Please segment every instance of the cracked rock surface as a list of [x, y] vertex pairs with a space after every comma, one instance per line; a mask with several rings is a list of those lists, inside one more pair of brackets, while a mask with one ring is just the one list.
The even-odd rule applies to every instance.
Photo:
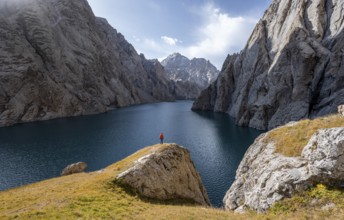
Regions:
[[188, 199], [202, 205], [209, 206], [210, 204], [208, 196], [199, 174], [196, 170], [194, 165], [190, 157], [188, 150], [176, 144], [162, 144], [153, 149], [151, 153], [135, 161], [132, 167], [117, 176], [116, 179], [132, 187], [141, 195], [147, 197], [161, 200], [180, 199]]
[[274, 143], [268, 141], [267, 138], [268, 133], [260, 136], [250, 147], [246, 153], [237, 170], [235, 181], [227, 192], [223, 200], [225, 208], [229, 210], [241, 209], [245, 207], [261, 212], [266, 211], [275, 202], [284, 198], [288, 198], [297, 192], [300, 192], [319, 183], [332, 186], [342, 186], [344, 182], [344, 127], [339, 128], [323, 129], [316, 132], [311, 138], [308, 143], [304, 148], [301, 157], [286, 157], [275, 152], [275, 148]]

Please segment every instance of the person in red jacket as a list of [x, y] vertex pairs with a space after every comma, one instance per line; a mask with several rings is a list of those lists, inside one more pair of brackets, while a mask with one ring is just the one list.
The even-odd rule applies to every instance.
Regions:
[[164, 134], [162, 133], [160, 133], [160, 143], [163, 144], [164, 136]]

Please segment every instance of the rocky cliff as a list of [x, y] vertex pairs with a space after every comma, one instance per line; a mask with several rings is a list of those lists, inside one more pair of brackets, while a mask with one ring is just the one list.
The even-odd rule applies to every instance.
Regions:
[[[161, 63], [164, 67], [167, 75], [175, 84], [181, 88], [186, 95], [190, 98], [194, 98], [198, 97], [202, 90], [208, 87], [210, 83], [214, 82], [217, 77], [219, 72], [215, 66], [214, 66], [208, 61], [203, 58], [194, 58], [190, 60], [186, 57], [178, 53], [174, 53], [166, 58]], [[177, 96], [183, 94], [177, 94]]]
[[155, 61], [148, 61], [142, 55], [138, 55], [133, 46], [126, 41], [124, 37], [109, 25], [105, 19], [95, 17], [86, 0], [34, 0], [22, 1], [2, 0], [0, 6], [0, 126], [4, 126], [23, 122], [103, 112], [113, 108], [149, 102], [174, 100], [170, 90], [170, 82], [161, 71], [161, 67], [155, 65]]
[[206, 191], [199, 174], [196, 170], [189, 153], [186, 149], [181, 147], [176, 144], [165, 144], [158, 146], [148, 154], [140, 158], [127, 170], [117, 176], [116, 179], [122, 184], [126, 184], [133, 188], [143, 196], [160, 200], [183, 199], [191, 200], [202, 205], [209, 206], [210, 202]]
[[344, 127], [339, 127], [320, 129], [316, 131], [305, 146], [302, 146], [300, 155], [292, 157], [283, 154], [277, 151], [275, 140], [271, 138], [271, 133], [281, 129], [286, 132], [279, 132], [283, 144], [282, 148], [286, 149], [292, 148], [291, 144], [299, 144], [297, 143], [292, 143], [287, 139], [292, 139], [295, 137], [290, 137], [292, 130], [297, 129], [300, 137], [305, 138], [305, 129], [309, 129], [314, 124], [323, 124], [325, 127], [332, 123], [344, 125], [344, 118], [339, 118], [340, 116], [333, 116], [330, 118], [326, 118], [308, 123], [307, 128], [303, 127], [304, 123], [290, 123], [284, 126], [262, 135], [252, 144], [246, 153], [238, 168], [234, 182], [228, 191], [223, 201], [226, 209], [231, 210], [241, 210], [244, 208], [252, 209], [260, 212], [264, 212], [276, 202], [286, 198], [290, 198], [297, 193], [313, 187], [318, 184], [322, 184], [332, 187], [342, 187], [344, 183]]
[[255, 28], [244, 50], [238, 54], [229, 55], [226, 59], [220, 74], [216, 81], [203, 92], [193, 105], [193, 110], [207, 110], [225, 112], [236, 118], [237, 124], [262, 129], [270, 129], [291, 121], [295, 121], [305, 118], [311, 118], [335, 112], [338, 105], [344, 103], [344, 28], [344, 2], [340, 0], [273, 0], [271, 5]]

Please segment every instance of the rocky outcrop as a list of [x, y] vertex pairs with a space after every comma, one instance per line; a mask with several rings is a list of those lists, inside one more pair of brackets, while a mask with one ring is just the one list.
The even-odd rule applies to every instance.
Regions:
[[103, 112], [114, 108], [143, 103], [175, 100], [170, 91], [170, 86], [168, 78], [160, 72], [161, 67], [154, 68], [154, 63], [150, 66], [150, 62], [136, 52], [132, 45], [127, 42], [124, 37], [109, 25], [105, 19], [95, 17], [86, 0], [41, 0], [19, 1], [4, 0], [0, 2], [0, 126], [5, 126], [17, 123], [48, 119], [60, 117], [82, 115]]
[[245, 207], [261, 212], [266, 211], [275, 202], [290, 197], [297, 192], [300, 192], [313, 186], [319, 183], [331, 186], [342, 186], [344, 183], [344, 127], [319, 130], [315, 133], [304, 148], [301, 157], [286, 157], [275, 152], [275, 148], [274, 143], [269, 141], [267, 137], [269, 133], [261, 135], [247, 151], [237, 170], [236, 179], [223, 200], [225, 208], [229, 210], [241, 210]]
[[209, 206], [210, 204], [206, 191], [199, 174], [196, 170], [189, 153], [187, 149], [181, 147], [175, 144], [163, 144], [156, 148], [149, 154], [135, 161], [132, 167], [117, 176], [116, 179], [122, 183], [120, 184], [126, 184], [133, 188], [141, 195], [145, 197], [159, 199], [159, 200], [182, 199], [191, 200], [199, 204]]
[[236, 122], [240, 125], [248, 126], [260, 129], [270, 129], [291, 121], [295, 121], [305, 118], [312, 118], [336, 112], [338, 105], [344, 102], [344, 62], [343, 58], [344, 46], [344, 2], [340, 0], [327, 1], [323, 0], [274, 0], [271, 5], [255, 28], [244, 50], [239, 54], [229, 55], [226, 60], [219, 76], [215, 82], [203, 92], [193, 105], [193, 110], [207, 110], [225, 112], [236, 118]]
[[176, 97], [188, 98], [194, 98], [198, 97], [202, 90], [208, 87], [210, 83], [214, 82], [217, 77], [219, 72], [215, 66], [214, 66], [208, 61], [203, 58], [194, 58], [190, 60], [186, 57], [178, 53], [174, 53], [166, 58], [161, 63], [164, 67], [167, 75], [171, 80], [175, 82], [176, 86], [180, 88], [176, 92]]
[[62, 170], [61, 175], [62, 176], [78, 173], [84, 172], [87, 167], [87, 164], [84, 162], [76, 162], [78, 163], [71, 164], [67, 166], [67, 167]]
[[339, 107], [338, 105], [338, 113], [343, 116], [344, 116], [344, 105], [340, 105]]

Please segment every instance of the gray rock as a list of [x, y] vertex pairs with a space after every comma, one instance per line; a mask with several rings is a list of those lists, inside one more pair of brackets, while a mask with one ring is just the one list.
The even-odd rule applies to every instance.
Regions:
[[318, 0], [309, 1], [305, 0], [274, 0], [271, 5], [255, 28], [244, 50], [237, 54], [229, 55], [226, 59], [220, 74], [216, 81], [205, 90], [201, 94], [192, 107], [193, 110], [208, 110], [225, 112], [234, 117], [239, 125], [248, 126], [264, 130], [273, 128], [291, 121], [297, 121], [304, 118], [311, 118], [337, 112], [337, 105], [344, 103], [344, 67], [343, 63], [344, 43], [344, 21], [342, 13], [344, 9], [344, 2], [340, 0], [334, 0], [330, 1]]
[[174, 97], [170, 91], [171, 83], [157, 63], [149, 61], [135, 51], [134, 47], [125, 40], [124, 36], [111, 27], [105, 19], [95, 17], [86, 0], [47, 0], [17, 1], [5, 0], [0, 2], [0, 126], [5, 126], [25, 122], [50, 119], [52, 118], [100, 113], [114, 108], [143, 103], [163, 101], [173, 101]]
[[344, 116], [344, 105], [340, 105], [339, 107], [338, 105], [338, 113]]
[[341, 186], [344, 182], [344, 156], [342, 152], [344, 152], [344, 128], [333, 128], [320, 130], [314, 134], [303, 150], [301, 157], [286, 157], [275, 152], [275, 144], [266, 139], [268, 134], [262, 134], [248, 150], [240, 164], [236, 174], [236, 179], [226, 194], [223, 201], [226, 209], [231, 210], [241, 209], [245, 207], [261, 212], [265, 211], [275, 202], [291, 196], [319, 183], [332, 186]]
[[76, 162], [78, 163], [71, 164], [67, 166], [67, 167], [62, 170], [61, 175], [62, 176], [78, 173], [84, 172], [87, 167], [87, 164], [84, 162]]
[[328, 211], [333, 209], [337, 206], [333, 203], [328, 203], [330, 204], [327, 204], [322, 207], [321, 206], [321, 210]]
[[178, 199], [190, 199], [201, 205], [209, 206], [210, 204], [206, 191], [199, 174], [196, 170], [194, 165], [190, 157], [188, 150], [175, 144], [164, 144], [155, 149], [149, 154], [137, 160], [132, 167], [117, 176], [116, 179], [122, 183], [127, 184], [132, 187], [142, 195], [149, 198], [153, 198], [161, 200]]

